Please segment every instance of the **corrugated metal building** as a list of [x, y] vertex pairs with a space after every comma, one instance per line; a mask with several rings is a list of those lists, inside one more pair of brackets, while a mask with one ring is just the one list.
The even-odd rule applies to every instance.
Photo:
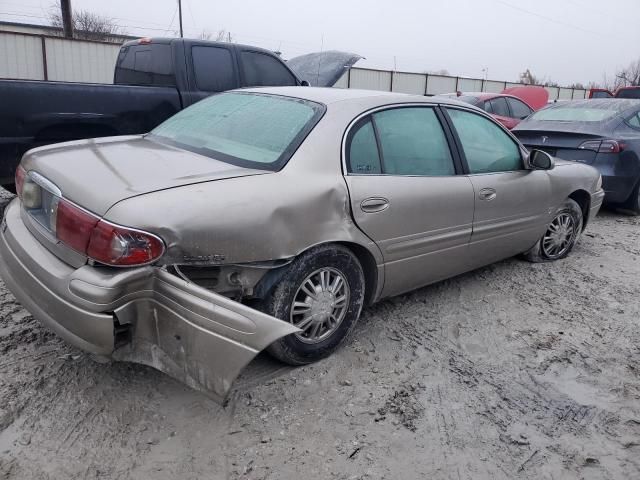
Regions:
[[[115, 35], [110, 42], [81, 40], [72, 40], [61, 38], [61, 29], [54, 27], [0, 22], [0, 78], [70, 81], [100, 83], [112, 83], [114, 67], [121, 43], [138, 37]], [[408, 93], [422, 95], [434, 95], [459, 91], [470, 91], [499, 92], [506, 88], [519, 85], [511, 82], [395, 71], [357, 68], [350, 68], [346, 72], [334, 86], [340, 88], [357, 88]], [[585, 98], [587, 91], [580, 89], [553, 87], [545, 87], [549, 91], [550, 100]]]
[[121, 43], [137, 37], [115, 35], [108, 41], [72, 40], [61, 38], [61, 29], [49, 26], [19, 24], [8, 22], [0, 22], [0, 78], [4, 78], [101, 83], [112, 83], [114, 67]]

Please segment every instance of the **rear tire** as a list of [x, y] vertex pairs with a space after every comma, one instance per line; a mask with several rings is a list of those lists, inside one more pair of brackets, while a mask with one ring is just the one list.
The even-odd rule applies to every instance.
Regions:
[[640, 215], [640, 179], [633, 189], [629, 197], [622, 206], [623, 210], [633, 215]]
[[529, 261], [535, 263], [555, 261], [566, 257], [571, 251], [577, 242], [582, 231], [583, 223], [583, 211], [577, 202], [571, 199], [567, 199], [556, 211], [551, 222], [547, 227], [543, 235], [530, 250], [524, 253], [524, 257]]
[[341, 345], [353, 330], [360, 315], [364, 301], [365, 285], [363, 270], [358, 260], [350, 250], [338, 245], [324, 245], [309, 250], [293, 261], [279, 283], [272, 290], [262, 303], [259, 309], [270, 315], [299, 326], [304, 330], [298, 334], [292, 334], [278, 340], [268, 347], [267, 351], [276, 358], [291, 365], [302, 365], [314, 362], [329, 355]]

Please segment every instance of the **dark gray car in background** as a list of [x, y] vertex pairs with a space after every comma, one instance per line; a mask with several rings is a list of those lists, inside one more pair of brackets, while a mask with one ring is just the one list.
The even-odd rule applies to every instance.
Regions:
[[527, 148], [541, 149], [556, 157], [588, 164], [599, 170], [602, 176], [605, 193], [605, 202], [640, 214], [640, 100], [632, 99], [591, 99], [556, 104], [535, 113], [517, 126], [513, 132]]

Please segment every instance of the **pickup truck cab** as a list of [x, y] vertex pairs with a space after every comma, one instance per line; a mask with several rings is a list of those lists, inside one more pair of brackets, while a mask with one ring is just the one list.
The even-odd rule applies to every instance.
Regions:
[[13, 80], [0, 80], [0, 185], [13, 190], [15, 170], [23, 154], [31, 148], [48, 144], [87, 138], [146, 133], [182, 109], [212, 94], [241, 87], [260, 86], [291, 86], [308, 84], [299, 79], [280, 57], [267, 50], [251, 46], [198, 40], [167, 38], [145, 38], [123, 44], [116, 62], [113, 85], [84, 83]]
[[630, 86], [628, 87], [620, 87], [613, 92], [606, 89], [596, 88], [590, 89], [588, 93], [588, 98], [625, 98], [640, 99], [640, 86]]

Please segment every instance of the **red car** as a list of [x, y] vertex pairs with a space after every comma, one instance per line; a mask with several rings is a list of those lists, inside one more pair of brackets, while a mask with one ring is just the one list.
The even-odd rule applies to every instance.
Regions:
[[527, 117], [532, 113], [547, 105], [549, 95], [547, 91], [542, 87], [525, 86], [527, 87], [514, 87], [504, 90], [500, 93], [474, 92], [460, 92], [443, 95], [452, 98], [456, 98], [461, 101], [474, 105], [484, 110], [510, 130], [513, 128], [522, 120]]

